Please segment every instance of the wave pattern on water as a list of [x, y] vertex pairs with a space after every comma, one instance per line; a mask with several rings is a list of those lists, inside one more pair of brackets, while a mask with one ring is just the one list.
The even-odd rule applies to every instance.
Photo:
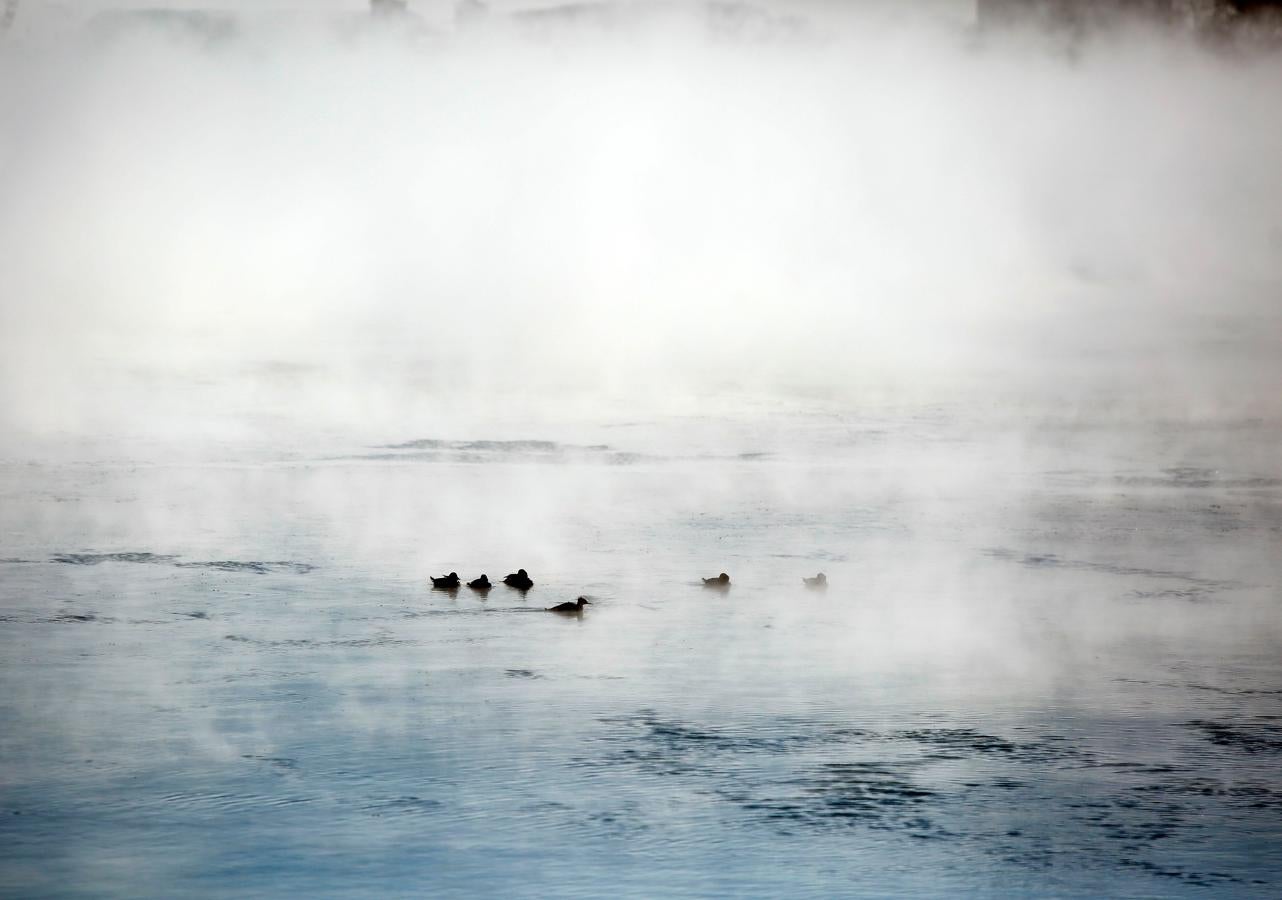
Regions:
[[266, 574], [279, 572], [301, 574], [308, 574], [317, 568], [312, 564], [293, 561], [223, 560], [201, 561], [179, 561], [178, 555], [147, 552], [112, 552], [108, 553], [60, 553], [49, 557], [52, 563], [85, 566], [94, 566], [108, 562], [140, 564], [168, 565], [186, 569], [208, 569], [238, 573]]
[[[653, 778], [678, 779], [689, 790], [726, 802], [757, 825], [783, 834], [851, 828], [898, 832], [910, 838], [957, 844], [959, 852], [981, 852], [1024, 867], [1115, 865], [1198, 886], [1266, 883], [1243, 874], [1169, 863], [1169, 854], [1206, 838], [1207, 821], [1225, 817], [1248, 834], [1277, 813], [1282, 797], [1264, 778], [1241, 773], [1228, 780], [1208, 761], [1193, 765], [1115, 759], [1054, 733], [1016, 740], [968, 728], [927, 728], [880, 731], [801, 721], [757, 722], [747, 728], [705, 727], [665, 719], [649, 710], [605, 720], [614, 749], [602, 759], [582, 761], [587, 765], [628, 767]], [[1282, 752], [1282, 729], [1270, 723], [1247, 726], [1212, 722], [1194, 722], [1211, 740], [1249, 754]], [[1077, 845], [1047, 845], [1047, 822], [1072, 823]], [[1079, 782], [1083, 769], [1100, 772], [1074, 790], [1051, 786]]]
[[164, 805], [170, 804], [187, 809], [207, 809], [222, 812], [247, 813], [255, 811], [312, 803], [316, 801], [316, 797], [272, 794], [244, 794], [227, 792], [185, 791], [159, 796], [158, 803]]
[[1115, 483], [1132, 487], [1155, 487], [1181, 490], [1214, 488], [1219, 489], [1266, 489], [1282, 487], [1282, 479], [1260, 475], [1232, 474], [1209, 468], [1184, 466], [1163, 469], [1159, 475], [1115, 475]]
[[174, 555], [158, 554], [147, 552], [114, 552], [112, 553], [68, 553], [56, 554], [51, 557], [51, 562], [71, 565], [94, 566], [106, 562], [117, 562], [141, 564], [169, 564], [178, 558]]
[[1192, 682], [1185, 683], [1168, 681], [1156, 681], [1141, 679], [1119, 677], [1112, 680], [1118, 683], [1145, 685], [1162, 687], [1180, 691], [1189, 690], [1219, 694], [1227, 696], [1250, 697], [1275, 696], [1282, 696], [1282, 689], [1258, 688], [1236, 688]]
[[1190, 722], [1190, 727], [1197, 729], [1213, 744], [1251, 754], [1263, 753], [1272, 754], [1282, 753], [1282, 725], [1266, 722], [1231, 723], [1207, 721]]
[[38, 620], [47, 623], [73, 623], [84, 624], [98, 622], [110, 622], [115, 620], [108, 618], [102, 618], [92, 613], [63, 613], [48, 619]]
[[391, 816], [424, 816], [436, 814], [443, 805], [441, 801], [429, 798], [423, 798], [412, 795], [408, 795], [377, 800], [362, 807], [362, 811], [372, 816], [378, 817]]
[[258, 639], [236, 634], [226, 634], [223, 639], [236, 643], [250, 644], [266, 648], [287, 649], [348, 648], [364, 648], [401, 645], [415, 643], [411, 640], [398, 638], [385, 634], [359, 638], [328, 640], [321, 640], [301, 638], [291, 639]]
[[545, 440], [464, 440], [417, 439], [375, 447], [372, 452], [357, 455], [352, 459], [374, 461], [399, 460], [421, 462], [479, 463], [490, 462], [543, 462], [547, 463], [588, 462], [621, 465], [636, 463], [649, 458], [642, 454], [617, 450], [607, 445], [577, 445]]
[[1095, 572], [1127, 578], [1146, 578], [1179, 582], [1188, 586], [1180, 588], [1162, 588], [1154, 590], [1133, 589], [1127, 593], [1131, 597], [1149, 598], [1169, 597], [1192, 600], [1203, 600], [1216, 592], [1244, 586], [1239, 582], [1211, 579], [1197, 576], [1184, 572], [1172, 571], [1061, 557], [1053, 553], [1036, 554], [1023, 552], [1001, 547], [984, 549], [984, 554], [995, 559], [1010, 561], [1033, 569], [1063, 569]]
[[180, 568], [201, 568], [232, 572], [245, 572], [257, 574], [265, 574], [275, 572], [291, 572], [299, 574], [306, 574], [315, 570], [316, 566], [305, 563], [286, 561], [253, 561], [218, 560], [199, 562], [180, 562], [174, 564]]

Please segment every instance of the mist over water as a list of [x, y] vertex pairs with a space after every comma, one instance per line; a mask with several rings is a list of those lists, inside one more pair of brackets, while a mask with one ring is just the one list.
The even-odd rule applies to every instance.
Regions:
[[[1282, 467], [1282, 59], [1222, 55], [1179, 36], [1122, 30], [1069, 46], [1037, 34], [983, 34], [947, 14], [786, 4], [743, 19], [678, 5], [534, 28], [505, 15], [442, 31], [333, 15], [238, 14], [231, 29], [127, 19], [13, 31], [0, 50], [0, 894], [30, 896], [228, 894], [599, 896], [984, 895], [1273, 896], [1282, 882], [1282, 610], [1279, 606]], [[535, 578], [533, 591], [432, 592], [428, 575], [501, 576], [521, 566]], [[542, 612], [584, 593], [593, 601], [580, 618]], [[727, 594], [700, 587], [721, 570], [733, 576]], [[832, 586], [807, 592], [800, 580], [822, 570]]]
[[1100, 39], [1069, 56], [1033, 39], [984, 40], [944, 19], [822, 18], [807, 31], [709, 36], [697, 12], [639, 17], [628, 28], [561, 28], [530, 37], [499, 21], [438, 39], [321, 20], [240, 19], [238, 36], [217, 40], [155, 26], [31, 39], [5, 48], [3, 213], [6, 421], [33, 432], [161, 429], [136, 397], [187, 406], [194, 380], [206, 416], [275, 399], [293, 424], [406, 426], [519, 412], [609, 414], [617, 406], [700, 411], [719, 397], [815, 398], [842, 408], [884, 402], [992, 401], [1038, 415], [1110, 413], [1198, 419], [1276, 415], [1280, 235], [1282, 123], [1276, 109], [1279, 60], [1219, 59], [1184, 42], [1133, 33]]

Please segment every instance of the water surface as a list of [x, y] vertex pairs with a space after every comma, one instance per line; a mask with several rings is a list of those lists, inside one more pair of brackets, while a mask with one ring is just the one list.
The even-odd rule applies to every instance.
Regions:
[[[797, 415], [617, 423], [527, 434], [443, 435], [326, 442], [326, 446], [202, 447], [175, 465], [173, 447], [126, 443], [57, 460], [11, 457], [1, 469], [0, 676], [0, 892], [12, 896], [327, 895], [687, 896], [978, 895], [1276, 896], [1282, 883], [1282, 665], [1278, 600], [1279, 470], [1259, 465], [1279, 434], [1265, 422], [1239, 424], [1229, 453], [1194, 429], [1150, 424], [1025, 428], [1014, 455], [1009, 424], [937, 410], [915, 416]], [[432, 592], [428, 574], [499, 577], [520, 566], [535, 577], [533, 591]], [[580, 618], [541, 611], [582, 593], [594, 601]], [[735, 582], [727, 593], [702, 589], [699, 578], [726, 570]], [[801, 576], [827, 572], [828, 591], [805, 591]]]

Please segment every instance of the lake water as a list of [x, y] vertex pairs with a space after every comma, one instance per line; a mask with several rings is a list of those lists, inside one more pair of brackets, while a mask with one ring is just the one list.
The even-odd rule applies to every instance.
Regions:
[[[1276, 424], [1250, 420], [1203, 429], [1159, 423], [1049, 426], [935, 408], [864, 415], [794, 411], [541, 427], [538, 432], [317, 439], [316, 445], [82, 443], [53, 456], [13, 452], [3, 465], [0, 510], [0, 894], [7, 896], [704, 896], [963, 895], [1272, 897], [1282, 891], [1282, 622], [1278, 588], [1282, 501]], [[499, 577], [521, 566], [536, 582], [527, 595], [499, 585], [487, 597], [431, 591], [429, 574]], [[542, 612], [582, 593], [593, 600], [580, 618]], [[730, 591], [705, 590], [698, 579], [727, 571]], [[806, 591], [801, 578], [826, 572], [828, 591]]]

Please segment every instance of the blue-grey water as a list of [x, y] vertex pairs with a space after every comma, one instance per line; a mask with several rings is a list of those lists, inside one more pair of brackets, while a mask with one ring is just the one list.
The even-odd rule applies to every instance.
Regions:
[[[866, 416], [798, 412], [547, 427], [536, 433], [376, 436], [284, 444], [79, 443], [54, 457], [14, 450], [0, 470], [0, 894], [7, 896], [712, 896], [957, 895], [1273, 897], [1282, 892], [1282, 623], [1279, 583], [1282, 492], [1277, 423], [1248, 421], [1201, 427], [1155, 422], [1052, 425], [931, 409]], [[536, 580], [528, 596], [500, 585], [487, 595], [431, 591], [428, 575], [501, 576], [521, 566]], [[541, 611], [582, 593], [593, 600], [580, 618]], [[730, 572], [729, 592], [704, 590], [699, 578]], [[827, 573], [827, 592], [806, 591], [801, 576]]]

